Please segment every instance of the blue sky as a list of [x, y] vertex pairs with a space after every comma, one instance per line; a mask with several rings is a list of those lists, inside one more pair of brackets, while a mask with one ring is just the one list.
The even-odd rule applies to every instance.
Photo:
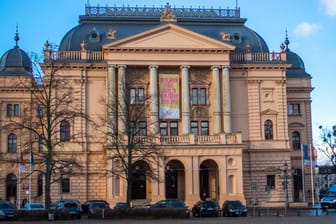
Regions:
[[[331, 126], [336, 123], [336, 104], [333, 96], [336, 85], [336, 73], [333, 65], [336, 64], [336, 0], [238, 0], [238, 4], [241, 10], [241, 17], [248, 19], [246, 25], [260, 34], [266, 41], [271, 51], [280, 51], [279, 45], [285, 40], [285, 30], [288, 30], [288, 35], [290, 42], [289, 48], [301, 56], [305, 63], [306, 71], [312, 75], [312, 84], [315, 89], [312, 94], [313, 128], [314, 140], [318, 139], [318, 125]], [[0, 4], [0, 56], [15, 45], [13, 38], [15, 33], [16, 25], [18, 24], [20, 37], [19, 46], [27, 52], [42, 53], [43, 43], [47, 40], [58, 45], [64, 34], [78, 24], [79, 15], [84, 14], [85, 5], [88, 0], [2, 0]], [[178, 7], [196, 7], [231, 8], [236, 7], [236, 0], [224, 0], [220, 1], [210, 0], [205, 1], [197, 0], [190, 1], [170, 0], [170, 5]], [[111, 6], [134, 5], [143, 6], [164, 6], [168, 1], [146, 0], [137, 1], [129, 0], [90, 0], [90, 5]]]

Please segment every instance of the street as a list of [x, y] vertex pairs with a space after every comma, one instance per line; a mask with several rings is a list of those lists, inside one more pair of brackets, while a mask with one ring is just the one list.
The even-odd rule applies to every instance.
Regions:
[[[311, 224], [319, 224], [334, 223], [335, 218], [334, 214], [330, 216], [289, 216], [285, 217], [283, 216], [279, 216], [245, 217], [217, 217], [201, 218], [179, 219], [159, 219], [153, 220], [149, 219], [135, 220], [114, 219], [108, 220], [103, 220], [89, 219], [83, 218], [79, 220], [52, 221], [45, 221], [29, 222], [29, 224], [49, 224], [53, 223], [58, 224], [67, 224], [69, 223], [74, 224], [78, 223], [93, 224], [118, 223], [119, 224], [158, 224], [156, 223], [165, 224], [172, 224], [170, 223], [179, 224], [191, 224], [189, 223], [198, 224], [246, 224], [244, 223], [253, 224], [270, 224], [268, 223], [277, 224]], [[1, 222], [2, 223], [19, 224], [26, 223], [28, 222], [9, 221]]]

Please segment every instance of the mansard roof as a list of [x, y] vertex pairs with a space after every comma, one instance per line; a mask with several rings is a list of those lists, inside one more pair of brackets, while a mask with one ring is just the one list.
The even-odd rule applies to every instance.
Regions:
[[102, 50], [102, 46], [155, 28], [166, 24], [167, 23], [172, 23], [196, 33], [206, 36], [215, 40], [235, 46], [235, 50], [239, 52], [245, 52], [247, 45], [251, 51], [258, 52], [269, 52], [268, 46], [261, 36], [251, 29], [245, 26], [246, 19], [240, 17], [240, 9], [221, 9], [189, 8], [172, 8], [168, 5], [162, 8], [132, 7], [93, 7], [86, 4], [86, 11], [85, 15], [80, 16], [79, 24], [66, 33], [60, 44], [59, 51], [77, 51], [81, 49], [80, 45], [84, 40], [87, 50], [98, 51]]

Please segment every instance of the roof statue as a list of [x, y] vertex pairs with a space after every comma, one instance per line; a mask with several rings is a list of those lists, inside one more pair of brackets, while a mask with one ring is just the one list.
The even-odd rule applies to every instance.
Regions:
[[177, 21], [176, 17], [173, 13], [171, 8], [171, 4], [170, 6], [168, 2], [165, 6], [165, 8], [163, 13], [161, 17], [160, 16], [160, 21], [173, 21], [173, 22]]

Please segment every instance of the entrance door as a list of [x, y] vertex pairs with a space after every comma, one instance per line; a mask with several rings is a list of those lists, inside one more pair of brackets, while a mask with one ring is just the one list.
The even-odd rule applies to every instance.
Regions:
[[132, 200], [141, 199], [146, 199], [146, 170], [144, 165], [139, 163], [134, 165], [133, 164], [132, 179], [132, 191], [131, 198]]

